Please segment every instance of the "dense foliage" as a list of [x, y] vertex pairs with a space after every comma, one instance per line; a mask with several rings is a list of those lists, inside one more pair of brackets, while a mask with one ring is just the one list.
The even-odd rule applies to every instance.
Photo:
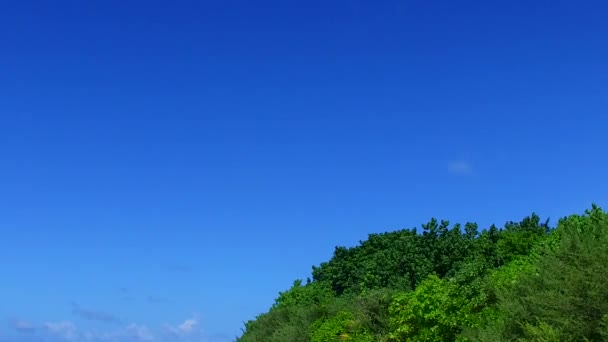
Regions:
[[595, 205], [583, 215], [574, 215], [561, 219], [554, 229], [534, 214], [518, 222], [507, 222], [502, 230], [494, 226], [482, 231], [473, 223], [450, 226], [448, 222], [433, 219], [422, 227], [422, 231], [408, 229], [382, 234], [373, 234], [354, 248], [337, 247], [331, 260], [313, 268], [312, 279], [305, 284], [297, 280], [289, 290], [281, 293], [269, 311], [246, 323], [243, 334], [237, 342], [311, 342], [344, 341], [360, 342], [383, 341], [389, 342], [414, 341], [608, 341], [608, 215]]

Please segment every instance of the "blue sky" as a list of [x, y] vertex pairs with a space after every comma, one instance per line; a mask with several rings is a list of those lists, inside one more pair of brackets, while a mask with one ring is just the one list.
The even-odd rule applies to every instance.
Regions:
[[310, 274], [311, 266], [328, 259], [336, 245], [352, 246], [370, 233], [418, 226], [434, 216], [454, 222], [477, 221], [483, 226], [522, 218], [532, 212], [553, 219], [607, 202], [608, 54], [608, 5], [599, 1], [255, 1], [7, 1], [0, 6], [0, 257], [2, 261], [0, 341], [226, 341], [238, 334], [243, 322], [268, 309], [278, 292]]

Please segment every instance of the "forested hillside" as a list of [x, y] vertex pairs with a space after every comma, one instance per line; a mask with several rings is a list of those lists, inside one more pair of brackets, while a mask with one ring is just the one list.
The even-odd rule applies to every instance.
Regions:
[[313, 268], [312, 277], [305, 282], [297, 280], [290, 289], [279, 294], [269, 311], [246, 323], [239, 342], [421, 341], [608, 341], [608, 214], [595, 205], [583, 215], [574, 215], [561, 219], [554, 228], [534, 214], [518, 222], [507, 222], [503, 228], [493, 226], [483, 230], [473, 223], [451, 225], [446, 221], [433, 220], [422, 226], [422, 230], [408, 229], [382, 234], [373, 234], [354, 248], [337, 247], [331, 260]]

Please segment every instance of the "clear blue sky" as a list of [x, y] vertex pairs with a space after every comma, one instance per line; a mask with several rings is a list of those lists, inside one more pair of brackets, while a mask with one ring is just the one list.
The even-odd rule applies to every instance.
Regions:
[[39, 341], [87, 340], [94, 341], [193, 341], [225, 341], [239, 333], [243, 322], [268, 309], [278, 292], [310, 274], [311, 266], [328, 259], [336, 245], [352, 246], [369, 233], [418, 226], [433, 216], [459, 222], [474, 220], [484, 226], [522, 218], [533, 211], [552, 219], [588, 208], [592, 202], [607, 205], [608, 137], [608, 5], [603, 1], [360, 1], [5, 1], [0, 8], [0, 255], [0, 340]]

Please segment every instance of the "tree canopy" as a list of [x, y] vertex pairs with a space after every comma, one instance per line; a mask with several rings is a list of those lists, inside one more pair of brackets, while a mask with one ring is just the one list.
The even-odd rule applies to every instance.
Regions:
[[442, 341], [608, 341], [608, 214], [595, 205], [583, 215], [574, 215], [562, 218], [554, 228], [534, 213], [518, 222], [507, 222], [502, 229], [494, 226], [479, 231], [476, 223], [456, 224], [432, 219], [419, 231], [415, 228], [370, 235], [356, 247], [337, 247], [331, 260], [312, 267], [312, 278], [305, 283], [297, 279], [291, 288], [281, 293], [267, 312], [247, 322], [237, 342], [297, 341], [308, 342], [343, 341], [363, 342]]

